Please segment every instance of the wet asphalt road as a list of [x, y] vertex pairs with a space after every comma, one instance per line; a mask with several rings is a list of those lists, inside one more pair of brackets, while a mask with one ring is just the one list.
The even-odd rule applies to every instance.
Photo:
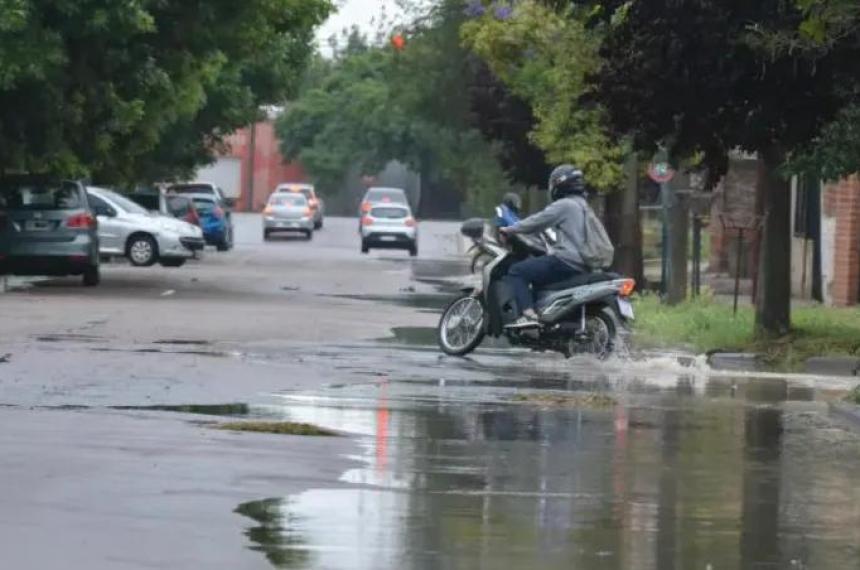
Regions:
[[[83, 290], [74, 281], [56, 280], [0, 295], [0, 353], [12, 355], [0, 367], [0, 554], [3, 568], [250, 568], [364, 569], [413, 568], [655, 568], [846, 568], [860, 565], [860, 436], [828, 415], [826, 402], [849, 387], [838, 380], [775, 377], [737, 378], [714, 374], [696, 362], [686, 368], [670, 358], [600, 363], [488, 348], [465, 360], [443, 358], [432, 345], [432, 329], [445, 295], [438, 280], [457, 272], [456, 224], [424, 222], [417, 261], [398, 251], [359, 255], [354, 220], [331, 219], [311, 243], [290, 239], [263, 244], [257, 218], [240, 217], [235, 251], [178, 269], [109, 267], [99, 290]], [[337, 430], [345, 437], [317, 438], [227, 433], [207, 424], [227, 417], [298, 420]]]

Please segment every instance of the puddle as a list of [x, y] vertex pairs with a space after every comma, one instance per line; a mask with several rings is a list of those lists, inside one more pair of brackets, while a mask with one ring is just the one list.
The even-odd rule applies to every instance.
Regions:
[[236, 418], [257, 417], [262, 417], [252, 412], [252, 408], [249, 404], [241, 403], [230, 403], [228, 404], [202, 405], [161, 405], [139, 406], [115, 406], [110, 409], [126, 411], [145, 411], [168, 412], [212, 416]]
[[429, 312], [440, 313], [451, 301], [452, 297], [447, 295], [412, 293], [407, 294], [386, 296], [382, 295], [326, 295], [326, 297], [364, 301], [402, 306], [419, 309], [423, 309]]
[[855, 484], [860, 465], [860, 436], [829, 421], [820, 392], [782, 380], [705, 379], [699, 387], [685, 375], [663, 380], [663, 387], [618, 388], [614, 378], [605, 380], [617, 402], [604, 407], [532, 406], [504, 401], [513, 395], [564, 392], [585, 396], [582, 379], [553, 376], [515, 382], [378, 382], [281, 397], [282, 403], [265, 407], [266, 413], [356, 435], [364, 467], [345, 472], [342, 480], [359, 488], [320, 490], [241, 504], [236, 511], [244, 520], [248, 545], [276, 568], [398, 569], [403, 568], [616, 568], [620, 569], [711, 568], [849, 568], [860, 560], [860, 488]]
[[237, 355], [222, 351], [204, 350], [168, 350], [160, 348], [138, 348], [120, 349], [102, 347], [90, 349], [94, 352], [111, 353], [153, 354], [163, 354], [186, 355], [219, 358], [229, 358]]
[[206, 340], [186, 339], [167, 339], [165, 340], [158, 340], [153, 342], [153, 344], [158, 345], [192, 346], [208, 346], [212, 344], [211, 342]]
[[73, 342], [94, 343], [106, 340], [102, 337], [84, 334], [66, 333], [58, 333], [54, 334], [44, 335], [36, 337], [37, 342], [48, 342], [52, 343], [57, 342]]

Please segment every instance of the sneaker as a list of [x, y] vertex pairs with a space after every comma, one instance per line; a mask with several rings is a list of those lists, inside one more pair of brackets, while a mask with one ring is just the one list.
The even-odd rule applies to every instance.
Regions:
[[505, 329], [520, 329], [531, 328], [540, 326], [540, 322], [536, 318], [523, 315], [513, 323], [506, 325]]

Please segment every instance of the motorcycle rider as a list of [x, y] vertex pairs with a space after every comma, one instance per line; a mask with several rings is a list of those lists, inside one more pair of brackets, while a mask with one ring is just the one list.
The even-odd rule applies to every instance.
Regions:
[[496, 215], [495, 224], [498, 229], [504, 228], [512, 226], [520, 221], [520, 214], [522, 203], [520, 196], [514, 192], [510, 192], [505, 194], [501, 203], [495, 210]]
[[550, 254], [521, 261], [513, 265], [505, 278], [512, 290], [521, 316], [507, 328], [526, 328], [539, 326], [538, 316], [534, 308], [533, 290], [554, 282], [562, 281], [589, 271], [578, 250], [578, 245], [585, 241], [585, 212], [583, 205], [587, 208], [585, 179], [582, 171], [569, 163], [557, 167], [550, 175], [548, 186], [552, 203], [543, 210], [509, 227], [499, 229], [504, 235], [537, 233], [549, 228], [556, 229], [557, 238]]

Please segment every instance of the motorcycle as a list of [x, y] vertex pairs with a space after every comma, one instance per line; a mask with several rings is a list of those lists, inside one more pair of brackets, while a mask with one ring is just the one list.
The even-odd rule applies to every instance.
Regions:
[[452, 356], [464, 356], [475, 350], [487, 335], [497, 338], [505, 335], [510, 344], [542, 352], [549, 351], [559, 352], [568, 358], [580, 354], [590, 354], [603, 359], [615, 352], [618, 335], [626, 330], [635, 318], [633, 308], [629, 298], [635, 288], [635, 281], [613, 273], [597, 272], [578, 275], [570, 279], [547, 285], [534, 292], [539, 323], [529, 328], [506, 328], [521, 315], [511, 288], [504, 278], [513, 264], [530, 256], [547, 255], [551, 246], [549, 236], [515, 234], [508, 237], [505, 244], [486, 239], [484, 219], [471, 219], [462, 224], [461, 233], [474, 241], [481, 252], [487, 252], [491, 257], [482, 268], [482, 285], [473, 290], [467, 289], [444, 310], [437, 331], [438, 343], [443, 352]]
[[[498, 228], [492, 227], [482, 221], [482, 230], [479, 235], [476, 231], [473, 236], [466, 236], [472, 239], [473, 245], [467, 250], [466, 254], [471, 258], [470, 269], [473, 274], [479, 274], [483, 272], [484, 267], [496, 257], [497, 248], [503, 247], [499, 240]], [[541, 236], [550, 246], [555, 243], [556, 237], [555, 231], [551, 228], [544, 231]], [[471, 223], [478, 224], [477, 219]]]

